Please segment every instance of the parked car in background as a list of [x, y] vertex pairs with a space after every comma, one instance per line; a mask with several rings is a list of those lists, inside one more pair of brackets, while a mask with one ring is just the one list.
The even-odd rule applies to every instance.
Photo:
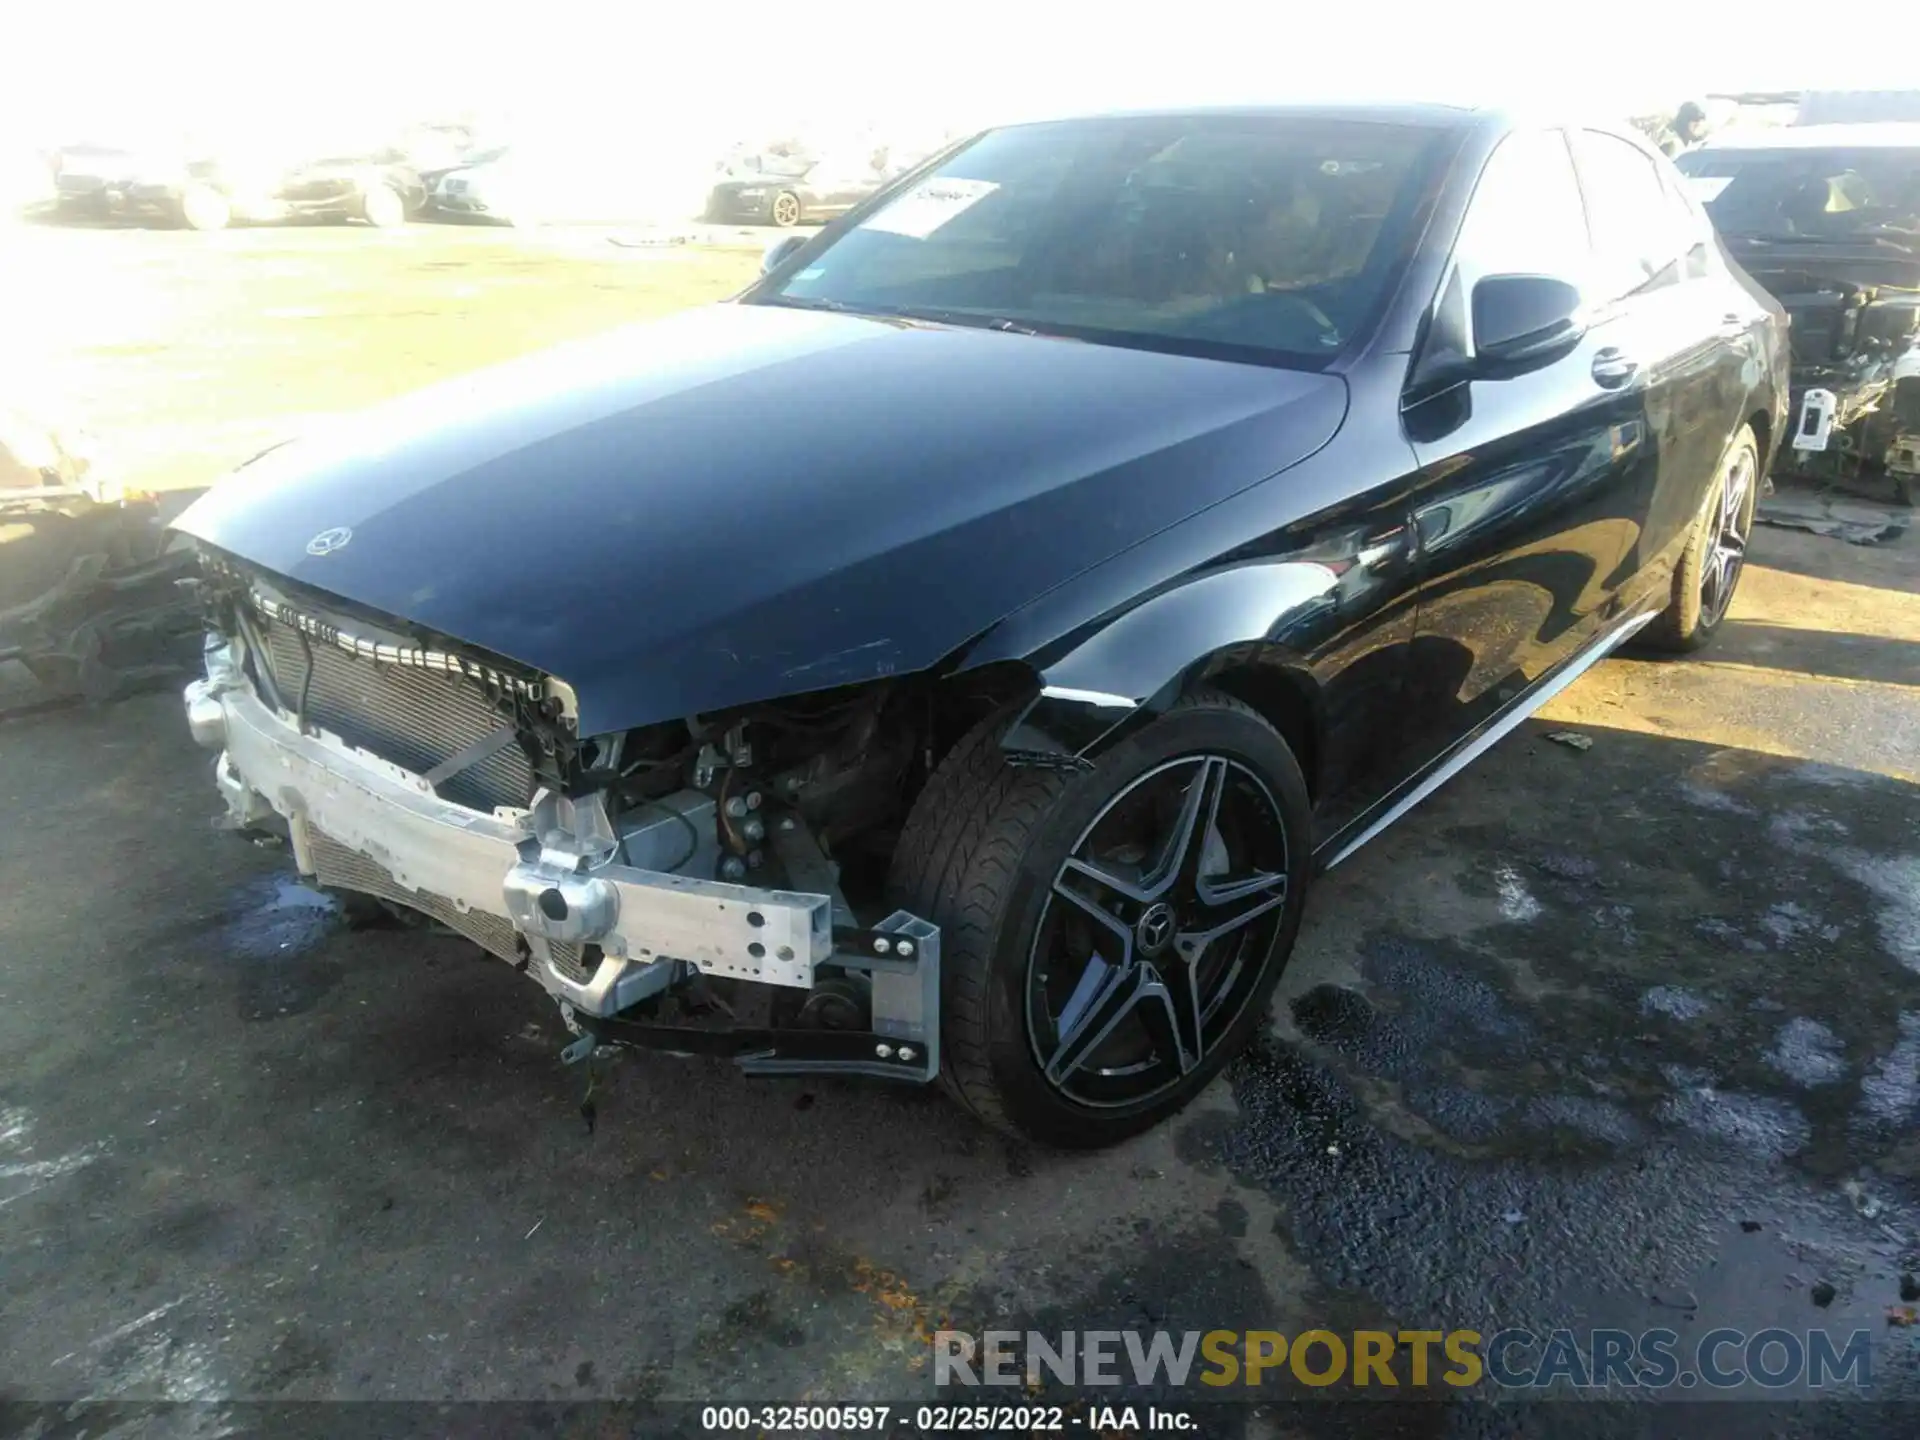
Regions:
[[601, 166], [585, 156], [557, 147], [542, 151], [529, 146], [511, 144], [494, 149], [438, 177], [430, 199], [435, 210], [454, 216], [489, 219], [517, 225], [537, 225], [551, 218], [571, 216], [592, 208], [592, 195], [603, 174]]
[[439, 208], [436, 198], [440, 192], [442, 181], [457, 172], [489, 164], [505, 153], [504, 143], [468, 149], [457, 157], [437, 156], [432, 164], [421, 168], [417, 172], [428, 193], [428, 208]]
[[290, 219], [359, 220], [381, 228], [400, 224], [424, 207], [427, 190], [404, 155], [392, 148], [334, 154], [332, 158], [290, 159], [284, 147], [241, 145], [202, 158], [144, 157], [123, 167], [120, 176], [89, 188], [87, 204], [97, 213], [116, 218], [182, 225], [198, 230], [220, 230], [236, 220], [264, 221]]
[[757, 173], [727, 177], [713, 187], [708, 199], [707, 218], [717, 222], [773, 224], [784, 228], [803, 223], [819, 223], [837, 217], [877, 191], [891, 176], [869, 156], [832, 156], [805, 163], [793, 174], [771, 166]]
[[1809, 91], [1800, 96], [1795, 124], [1803, 126], [1872, 123], [1920, 123], [1920, 89], [1867, 91]]
[[1678, 162], [1739, 264], [1781, 301], [1791, 317], [1793, 434], [1782, 452], [1782, 470], [1829, 481], [1886, 483], [1905, 504], [1920, 496], [1920, 123], [1792, 126], [1717, 138]]
[[1786, 349], [1780, 307], [1725, 259], [1676, 172], [1643, 139], [1435, 106], [1174, 112], [991, 129], [833, 234], [783, 237], [741, 297], [434, 388], [326, 437], [277, 448], [199, 501], [177, 524], [202, 548], [212, 636], [206, 677], [186, 699], [238, 827], [284, 826], [302, 871], [434, 917], [536, 978], [578, 1036], [571, 1059], [610, 1044], [735, 1056], [749, 1073], [937, 1078], [982, 1121], [1056, 1145], [1107, 1145], [1180, 1109], [1263, 1025], [1316, 871], [1340, 863], [1630, 636], [1685, 651], [1714, 638], [1739, 583], [1759, 478], [1784, 429]]
[[539, 141], [514, 140], [439, 178], [430, 197], [434, 209], [449, 216], [497, 221], [525, 227], [553, 223], [660, 219], [691, 220], [698, 210], [707, 162], [680, 162], [670, 152], [652, 153], [641, 147], [608, 142], [585, 144], [566, 137]]
[[53, 154], [52, 161], [56, 214], [66, 219], [106, 219], [112, 212], [110, 197], [126, 191], [139, 176], [143, 161], [132, 149], [109, 145], [85, 143], [62, 147]]
[[783, 179], [795, 179], [803, 176], [815, 162], [812, 157], [801, 153], [762, 151], [740, 151], [727, 156], [719, 165], [722, 180], [742, 179], [750, 180], [765, 176]]

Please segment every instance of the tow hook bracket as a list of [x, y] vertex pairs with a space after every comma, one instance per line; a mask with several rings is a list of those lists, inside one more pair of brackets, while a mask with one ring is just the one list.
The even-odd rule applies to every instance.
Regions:
[[603, 1050], [630, 1049], [731, 1057], [749, 1076], [858, 1075], [917, 1084], [935, 1080], [940, 1070], [939, 927], [906, 912], [897, 912], [873, 928], [836, 928], [831, 961], [823, 962], [839, 970], [863, 972], [871, 978], [872, 1028], [859, 1030], [796, 1027], [710, 1028], [572, 1011], [567, 1020], [581, 1035], [561, 1052], [564, 1060], [589, 1066], [588, 1100], [581, 1108], [592, 1126], [593, 1071]]
[[[872, 990], [872, 1032], [859, 1037], [863, 1053], [813, 1057], [795, 1053], [784, 1045], [769, 1054], [743, 1054], [737, 1063], [750, 1075], [851, 1073], [928, 1083], [939, 1075], [940, 928], [905, 911], [897, 911], [871, 930], [836, 926], [831, 965], [869, 973]], [[793, 1032], [849, 1039], [855, 1032]]]

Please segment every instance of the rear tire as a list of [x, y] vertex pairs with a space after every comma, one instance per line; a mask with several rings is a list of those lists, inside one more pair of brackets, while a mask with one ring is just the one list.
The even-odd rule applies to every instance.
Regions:
[[[1300, 768], [1284, 740], [1251, 708], [1218, 692], [1200, 691], [1104, 753], [1091, 771], [1073, 773], [1008, 765], [998, 742], [1013, 716], [1005, 711], [971, 731], [942, 762], [916, 804], [894, 855], [889, 883], [894, 903], [941, 925], [942, 1084], [978, 1120], [1008, 1133], [1066, 1149], [1106, 1147], [1146, 1129], [1188, 1104], [1260, 1028], [1299, 925], [1310, 864], [1310, 808]], [[1092, 887], [1115, 902], [1106, 914], [1069, 895], [1115, 862], [1097, 849], [1106, 827], [1128, 821], [1130, 812], [1173, 814], [1166, 843], [1146, 828], [1133, 881], [1150, 906]], [[1157, 860], [1178, 853], [1190, 855], [1200, 892], [1188, 900], [1154, 895]], [[1238, 905], [1251, 913], [1228, 930], [1214, 929], [1215, 906]], [[1164, 910], [1159, 940], [1145, 927]], [[1191, 844], [1171, 842], [1184, 821]], [[1214, 814], [1196, 830], [1188, 816]]]
[[803, 209], [799, 196], [791, 191], [783, 190], [775, 196], [770, 207], [770, 217], [774, 226], [782, 228], [791, 228], [798, 224], [803, 216]]
[[1676, 569], [1668, 607], [1643, 631], [1642, 640], [1649, 648], [1670, 653], [1691, 653], [1709, 644], [1730, 609], [1743, 567], [1760, 486], [1758, 444], [1750, 427], [1743, 425], [1724, 454]]

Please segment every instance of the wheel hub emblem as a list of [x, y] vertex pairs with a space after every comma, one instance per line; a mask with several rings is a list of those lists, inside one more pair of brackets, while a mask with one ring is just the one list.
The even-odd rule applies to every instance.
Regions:
[[353, 532], [349, 527], [334, 527], [318, 533], [307, 542], [306, 549], [307, 553], [314, 556], [325, 556], [343, 548], [350, 542]]
[[1137, 923], [1135, 932], [1136, 940], [1143, 954], [1150, 956], [1156, 955], [1166, 948], [1173, 938], [1176, 926], [1173, 910], [1166, 903], [1157, 903], [1148, 908]]

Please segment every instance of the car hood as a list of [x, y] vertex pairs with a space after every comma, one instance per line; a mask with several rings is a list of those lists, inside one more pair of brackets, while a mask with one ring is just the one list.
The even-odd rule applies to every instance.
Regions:
[[529, 357], [415, 394], [266, 453], [209, 492], [175, 522], [178, 529], [263, 569], [554, 675], [574, 688], [586, 734], [927, 668], [1041, 593], [1306, 456], [1332, 438], [1346, 410], [1345, 382], [1329, 375], [1003, 333], [757, 305], [720, 304]]
[[1867, 287], [1911, 287], [1920, 283], [1920, 251], [1876, 245], [1870, 237], [1857, 244], [1790, 244], [1785, 242], [1760, 244], [1740, 236], [1730, 236], [1727, 245], [1744, 270], [1777, 297], [1805, 293], [1809, 281], [1852, 284]]

